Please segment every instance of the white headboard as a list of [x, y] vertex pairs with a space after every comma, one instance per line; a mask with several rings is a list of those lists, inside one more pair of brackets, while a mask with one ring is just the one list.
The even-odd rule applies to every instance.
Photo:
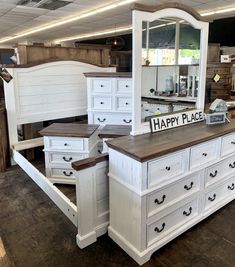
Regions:
[[8, 83], [4, 83], [4, 87], [6, 103], [6, 107], [8, 116], [9, 131], [10, 141], [11, 145], [17, 143], [16, 135], [17, 125], [62, 118], [70, 117], [87, 114], [87, 96], [85, 72], [108, 72], [115, 71], [115, 68], [105, 68], [77, 61], [54, 61], [56, 62], [47, 63], [31, 67], [23, 68], [7, 68], [8, 72], [12, 75], [13, 80]]

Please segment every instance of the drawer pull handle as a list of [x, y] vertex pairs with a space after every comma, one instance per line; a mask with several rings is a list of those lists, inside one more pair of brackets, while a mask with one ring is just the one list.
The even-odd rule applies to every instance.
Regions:
[[122, 120], [126, 123], [131, 123], [133, 121], [131, 119], [127, 121], [128, 120], [124, 119]]
[[192, 188], [194, 184], [192, 181], [190, 184], [190, 186], [186, 185], [185, 184], [184, 189], [188, 190], [192, 189]]
[[233, 141], [231, 141], [231, 144], [235, 145], [235, 142]]
[[105, 102], [100, 102], [101, 105], [105, 104], [103, 103]]
[[162, 199], [160, 202], [158, 199], [156, 199], [153, 201], [159, 205], [162, 204], [165, 200], [166, 199], [166, 195], [164, 195], [163, 194]]
[[210, 177], [214, 178], [215, 177], [217, 176], [218, 172], [216, 169], [213, 175], [213, 173], [210, 173]]
[[230, 168], [235, 168], [235, 162], [231, 163], [229, 165]]
[[168, 171], [170, 171], [171, 168], [168, 166], [167, 165], [165, 169]]
[[104, 87], [104, 85], [100, 85], [100, 87]]
[[99, 118], [98, 119], [99, 122], [103, 122], [107, 120], [104, 118], [103, 120]]
[[126, 101], [125, 105], [129, 105], [128, 101], [127, 103]]
[[66, 157], [63, 157], [63, 159], [65, 162], [69, 162], [72, 161], [73, 158], [71, 157], [67, 159]]
[[63, 173], [65, 176], [70, 177], [73, 173], [74, 172], [66, 173], [66, 171], [63, 171]]
[[183, 215], [188, 216], [190, 216], [192, 212], [192, 207], [190, 207], [188, 212], [186, 211], [183, 212]]
[[64, 143], [64, 146], [68, 146], [68, 144], [66, 143]]
[[154, 231], [159, 233], [163, 231], [165, 228], [166, 224], [164, 223], [163, 222], [162, 227], [160, 230], [158, 227], [155, 227]]
[[207, 155], [207, 153], [203, 153], [202, 155], [206, 157]]
[[216, 194], [214, 194], [213, 197], [209, 197], [208, 200], [210, 200], [212, 203], [216, 198]]
[[232, 191], [235, 189], [235, 186], [233, 182], [231, 186], [228, 186], [228, 189]]
[[127, 85], [124, 87], [128, 88], [130, 86]]

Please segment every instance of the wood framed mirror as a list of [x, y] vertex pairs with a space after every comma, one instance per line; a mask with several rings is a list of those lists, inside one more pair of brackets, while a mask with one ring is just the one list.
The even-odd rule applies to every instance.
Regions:
[[204, 109], [206, 70], [208, 39], [208, 22], [204, 21], [198, 13], [189, 7], [178, 3], [171, 3], [158, 6], [148, 6], [137, 4], [133, 5], [132, 11], [133, 39], [133, 49], [132, 72], [133, 82], [132, 135], [137, 135], [150, 132], [150, 126], [148, 121], [148, 117], [165, 113], [165, 114], [188, 109]]

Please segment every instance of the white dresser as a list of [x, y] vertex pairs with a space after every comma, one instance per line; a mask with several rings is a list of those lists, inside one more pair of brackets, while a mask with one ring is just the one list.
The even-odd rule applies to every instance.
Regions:
[[178, 128], [155, 134], [149, 134], [133, 137], [123, 137], [108, 142], [109, 148], [110, 205], [110, 217], [109, 236], [120, 246], [136, 261], [141, 265], [149, 260], [153, 252], [161, 247], [235, 198], [235, 123], [233, 119], [231, 124], [206, 126], [204, 122]]
[[87, 92], [88, 101], [88, 124], [96, 124], [105, 125], [109, 124], [124, 125], [131, 125], [132, 121], [132, 117], [131, 113], [132, 107], [132, 81], [130, 73], [84, 73], [87, 78], [87, 87], [88, 93]]
[[75, 184], [75, 176], [74, 171], [71, 166], [71, 163], [88, 157], [93, 156], [98, 154], [97, 147], [98, 138], [96, 130], [98, 127], [98, 125], [90, 125], [70, 123], [55, 123], [39, 132], [44, 138], [44, 145], [45, 159], [46, 175], [49, 180], [53, 183], [71, 184]]

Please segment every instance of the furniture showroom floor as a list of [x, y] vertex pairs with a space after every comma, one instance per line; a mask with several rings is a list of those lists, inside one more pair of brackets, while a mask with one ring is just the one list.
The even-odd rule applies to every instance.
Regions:
[[[98, 241], [85, 249], [81, 250], [77, 247], [75, 239], [76, 229], [72, 224], [43, 192], [18, 166], [10, 167], [5, 173], [0, 173], [0, 234], [8, 256], [16, 267], [94, 267], [121, 267], [139, 266], [106, 235], [98, 239]], [[235, 200], [217, 212], [158, 251], [154, 253], [150, 261], [142, 266], [155, 267], [231, 267], [235, 266]], [[73, 186], [58, 186], [74, 201], [73, 195], [74, 191]], [[40, 169], [44, 168], [42, 161], [35, 162], [36, 166]]]

